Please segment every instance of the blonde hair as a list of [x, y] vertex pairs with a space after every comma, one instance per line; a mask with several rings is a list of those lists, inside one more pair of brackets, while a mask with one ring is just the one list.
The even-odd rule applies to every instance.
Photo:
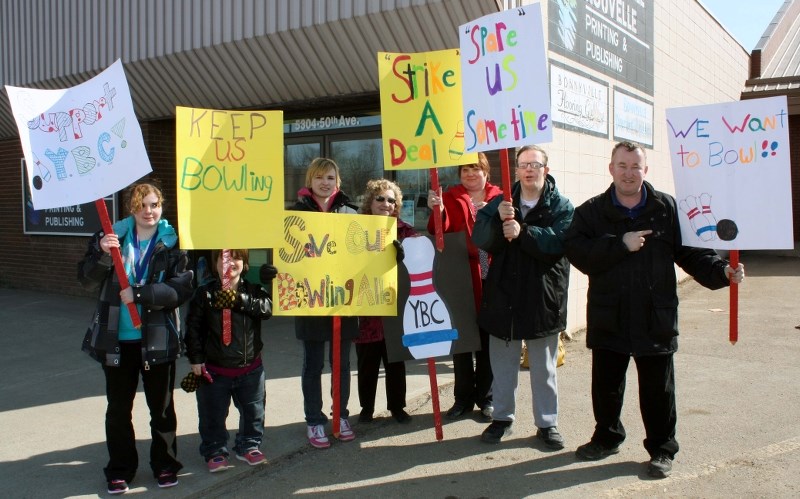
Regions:
[[162, 206], [164, 201], [162, 191], [152, 183], [140, 183], [138, 184], [134, 184], [130, 189], [129, 194], [129, 201], [128, 205], [130, 214], [133, 214], [142, 209], [143, 203], [143, 199], [150, 194], [155, 194], [158, 200], [158, 205]]
[[315, 158], [310, 163], [307, 170], [305, 182], [305, 186], [310, 189], [312, 185], [312, 179], [318, 175], [324, 175], [328, 170], [333, 169], [336, 177], [336, 186], [338, 190], [341, 184], [340, 171], [336, 162], [328, 158]]
[[398, 185], [395, 183], [386, 179], [374, 179], [368, 181], [361, 208], [361, 212], [365, 214], [372, 214], [371, 205], [376, 196], [387, 190], [391, 190], [394, 194], [396, 200], [392, 214], [395, 217], [399, 216], [400, 209], [402, 205], [402, 192]]

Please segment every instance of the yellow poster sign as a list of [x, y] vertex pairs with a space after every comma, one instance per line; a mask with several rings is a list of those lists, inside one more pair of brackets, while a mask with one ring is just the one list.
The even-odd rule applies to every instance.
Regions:
[[281, 239], [279, 221], [283, 219], [284, 202], [283, 165], [283, 111], [232, 111], [176, 107], [177, 196], [180, 244], [183, 249], [256, 248], [274, 247]]
[[396, 250], [393, 245], [396, 235], [396, 217], [289, 211], [284, 214], [282, 232], [283, 239], [275, 248], [272, 260], [279, 272], [273, 283], [273, 315], [294, 316], [393, 316], [397, 314], [397, 279]]
[[434, 168], [478, 162], [476, 153], [465, 154], [461, 72], [460, 59], [457, 49], [418, 53], [378, 53], [382, 132], [385, 170], [404, 170]]

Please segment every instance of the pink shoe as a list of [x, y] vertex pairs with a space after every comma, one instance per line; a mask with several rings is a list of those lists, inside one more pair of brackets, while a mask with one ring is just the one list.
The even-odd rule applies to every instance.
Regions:
[[213, 473], [218, 472], [225, 471], [229, 467], [229, 463], [225, 455], [219, 455], [213, 457], [207, 461], [207, 465], [209, 472]]
[[330, 447], [330, 442], [325, 433], [324, 425], [307, 426], [307, 436], [309, 441], [313, 447], [322, 449]]
[[243, 461], [247, 462], [249, 465], [254, 466], [267, 462], [265, 455], [259, 450], [257, 449], [253, 449], [248, 451], [243, 455], [236, 454], [236, 458]]
[[341, 441], [351, 441], [355, 439], [355, 434], [353, 430], [350, 425], [348, 420], [344, 418], [340, 418], [340, 423], [338, 439]]

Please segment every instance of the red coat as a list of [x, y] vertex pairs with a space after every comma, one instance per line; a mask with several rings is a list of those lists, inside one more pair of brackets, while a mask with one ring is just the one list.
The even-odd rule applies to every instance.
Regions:
[[[453, 232], [466, 231], [468, 253], [473, 285], [473, 292], [475, 300], [476, 312], [480, 308], [482, 289], [482, 285], [479, 254], [478, 249], [472, 242], [472, 233], [476, 217], [476, 212], [466, 188], [459, 184], [449, 188], [442, 196], [442, 232]], [[485, 186], [485, 203], [489, 202], [496, 197], [502, 195], [502, 190], [488, 181]], [[435, 227], [434, 212], [432, 212], [428, 224], [428, 230], [431, 234], [435, 234]]]

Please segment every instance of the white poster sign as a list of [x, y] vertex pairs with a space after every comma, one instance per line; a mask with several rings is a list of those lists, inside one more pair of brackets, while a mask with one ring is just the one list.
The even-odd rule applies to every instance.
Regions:
[[585, 74], [571, 71], [551, 60], [550, 69], [550, 83], [552, 106], [552, 121], [561, 125], [565, 128], [606, 138], [608, 137], [608, 101], [609, 93], [608, 84], [592, 78]]
[[93, 202], [119, 191], [148, 173], [152, 170], [143, 142], [141, 130], [135, 115], [121, 60], [117, 61], [93, 79], [71, 88], [55, 90], [43, 90], [6, 86], [25, 156], [32, 202], [35, 209], [40, 210]]
[[463, 92], [465, 152], [478, 152], [552, 141], [552, 126], [542, 23], [541, 6], [537, 3], [482, 17], [459, 27]]
[[683, 242], [687, 245], [716, 249], [739, 250], [764, 249], [791, 249], [794, 245], [792, 221], [788, 107], [786, 96], [701, 106], [666, 109], [667, 128]]
[[644, 100], [639, 99], [615, 87], [614, 92], [614, 139], [618, 141], [629, 140], [651, 147], [653, 146], [653, 104]]

